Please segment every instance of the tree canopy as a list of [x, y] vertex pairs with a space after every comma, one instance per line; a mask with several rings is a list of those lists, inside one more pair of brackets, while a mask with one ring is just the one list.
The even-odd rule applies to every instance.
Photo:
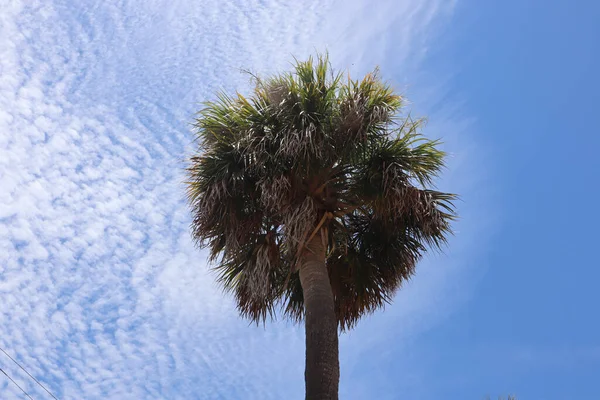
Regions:
[[350, 328], [364, 315], [389, 302], [400, 285], [414, 273], [416, 264], [428, 248], [441, 248], [451, 232], [451, 221], [455, 218], [454, 195], [434, 190], [434, 181], [443, 167], [445, 154], [439, 148], [439, 142], [425, 138], [421, 133], [423, 119], [412, 119], [405, 111], [405, 100], [380, 78], [377, 70], [358, 81], [333, 70], [326, 55], [295, 62], [294, 71], [255, 80], [255, 88], [251, 96], [219, 94], [217, 101], [206, 102], [195, 123], [199, 149], [188, 164], [187, 192], [193, 215], [192, 232], [199, 245], [208, 247], [220, 283], [235, 296], [240, 314], [256, 322], [263, 321], [281, 307], [283, 314], [298, 322], [304, 317], [303, 294], [297, 270], [299, 254], [316, 234], [322, 234], [327, 247], [326, 263], [335, 300], [335, 311], [340, 329]]

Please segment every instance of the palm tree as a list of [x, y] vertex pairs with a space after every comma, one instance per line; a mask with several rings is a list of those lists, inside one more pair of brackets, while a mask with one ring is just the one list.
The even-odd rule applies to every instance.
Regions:
[[262, 79], [255, 77], [256, 87], [252, 96], [219, 94], [217, 101], [205, 103], [196, 121], [198, 148], [188, 165], [187, 193], [193, 216], [192, 234], [199, 245], [208, 247], [221, 284], [234, 295], [241, 315], [257, 322], [273, 318], [278, 307], [291, 319], [305, 322], [306, 346], [305, 386], [307, 399], [337, 399], [339, 382], [338, 333], [354, 326], [360, 317], [375, 310], [390, 301], [401, 284], [414, 273], [416, 264], [428, 246], [439, 248], [446, 240], [454, 216], [453, 195], [428, 188], [443, 166], [444, 153], [437, 148], [438, 142], [425, 139], [419, 133], [422, 122], [403, 115], [404, 100], [379, 78], [377, 71], [358, 81], [333, 72], [326, 55], [295, 62], [294, 71]]

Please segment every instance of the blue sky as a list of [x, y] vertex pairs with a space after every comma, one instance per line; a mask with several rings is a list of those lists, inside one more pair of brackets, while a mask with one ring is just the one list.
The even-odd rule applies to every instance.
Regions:
[[[600, 87], [597, 74], [599, 63], [600, 9], [596, 3], [508, 1], [494, 8], [483, 8], [466, 4], [459, 7], [452, 23], [460, 37], [445, 52], [451, 60], [461, 59], [461, 70], [453, 81], [453, 88], [467, 97], [466, 108], [476, 119], [476, 133], [483, 136], [491, 152], [489, 167], [492, 176], [493, 206], [498, 224], [483, 262], [487, 269], [472, 291], [470, 301], [443, 324], [418, 338], [419, 346], [429, 349], [431, 365], [427, 370], [432, 381], [441, 376], [446, 378], [437, 390], [444, 390], [447, 398], [472, 397], [487, 389], [490, 394], [512, 392], [525, 399], [600, 399], [600, 388], [595, 377], [600, 369], [600, 321], [597, 317], [600, 298], [595, 283], [600, 277], [594, 245], [598, 238], [598, 214], [590, 208], [599, 192], [600, 161], [596, 153], [599, 142], [595, 126]], [[467, 376], [470, 383], [457, 383]]]
[[[600, 331], [597, 257], [595, 253], [599, 163], [595, 107], [600, 103], [599, 66], [600, 6], [590, 1], [508, 1], [382, 0], [374, 6], [363, 0], [288, 2], [269, 0], [255, 2], [124, 0], [119, 2], [10, 0], [0, 5], [0, 178], [0, 345], [62, 399], [303, 399], [303, 330], [282, 320], [257, 328], [238, 318], [232, 300], [221, 293], [207, 267], [205, 254], [195, 249], [188, 236], [189, 215], [184, 202], [182, 160], [193, 149], [189, 123], [202, 100], [210, 99], [216, 89], [247, 90], [250, 84], [240, 67], [262, 74], [289, 67], [292, 54], [301, 58], [328, 48], [333, 64], [358, 76], [379, 65], [384, 76], [411, 100], [412, 114], [429, 116], [425, 135], [442, 138], [451, 158], [438, 187], [461, 194], [457, 232], [444, 254], [433, 254], [421, 262], [416, 276], [398, 294], [393, 305], [363, 320], [354, 331], [341, 337], [341, 397], [347, 399], [479, 399], [514, 393], [520, 399], [600, 399]], [[0, 366], [37, 400], [48, 397], [2, 354]], [[24, 395], [0, 374], [0, 399], [21, 399]]]

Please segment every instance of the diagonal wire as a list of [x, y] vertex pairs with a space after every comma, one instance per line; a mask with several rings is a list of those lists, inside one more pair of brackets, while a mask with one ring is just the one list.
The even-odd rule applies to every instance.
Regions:
[[[17, 365], [31, 378], [41, 387], [51, 396], [56, 400], [58, 400], [56, 396], [55, 396], [40, 382], [33, 376], [20, 364], [14, 359], [1, 347], [0, 346], [0, 350]], [[8, 376], [3, 370], [4, 374]]]
[[30, 399], [33, 400], [33, 398], [20, 386], [1, 368], [0, 367], [0, 372], [1, 372], [13, 383]]

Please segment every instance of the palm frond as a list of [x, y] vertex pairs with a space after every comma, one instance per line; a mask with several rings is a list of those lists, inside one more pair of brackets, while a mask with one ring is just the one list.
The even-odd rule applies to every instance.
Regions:
[[276, 304], [281, 295], [279, 288], [282, 278], [289, 269], [289, 264], [280, 250], [278, 235], [273, 231], [258, 236], [254, 241], [234, 251], [225, 250], [222, 261], [214, 268], [218, 275], [218, 280], [225, 290], [234, 293], [240, 314], [257, 323], [264, 320], [268, 317], [273, 317]]

